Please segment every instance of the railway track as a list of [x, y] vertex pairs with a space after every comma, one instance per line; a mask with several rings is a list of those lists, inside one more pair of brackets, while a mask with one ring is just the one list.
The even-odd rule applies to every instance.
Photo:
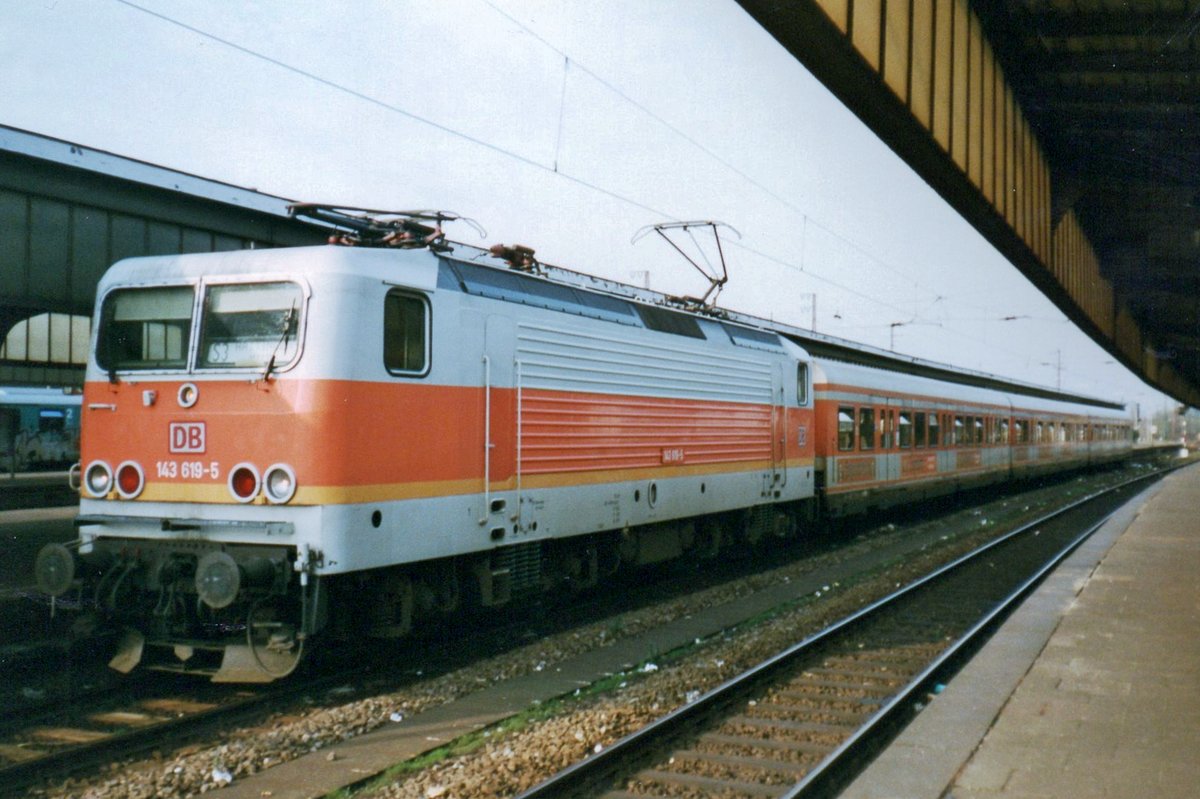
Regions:
[[612, 799], [643, 797], [801, 797], [834, 795], [939, 689], [941, 684], [1039, 580], [1089, 536], [1147, 477], [1085, 498], [975, 550], [766, 661], [521, 795], [520, 799], [596, 796]]
[[[0, 727], [0, 796], [49, 778], [60, 779], [68, 774], [99, 771], [102, 766], [152, 751], [164, 752], [277, 710], [302, 696], [316, 696], [327, 688], [342, 686], [355, 678], [344, 670], [332, 674], [248, 691], [175, 680], [149, 682], [136, 692], [127, 691], [118, 696], [77, 697], [70, 702], [78, 712], [58, 708], [48, 717], [35, 718], [21, 713]], [[852, 664], [831, 661], [814, 687], [818, 693], [836, 694], [843, 691], [847, 673], [859, 673], [869, 663], [885, 665], [884, 672], [872, 678], [883, 685], [912, 664], [919, 664], [930, 654], [924, 650], [909, 648]], [[850, 689], [834, 704], [784, 694], [782, 698], [795, 704], [808, 705], [824, 709], [813, 735], [833, 735], [831, 727], [857, 723], [861, 714], [875, 712], [886, 693]], [[421, 663], [427, 678], [460, 665], [465, 657], [484, 657], [479, 650], [501, 652], [511, 646], [516, 628], [494, 630], [482, 637], [493, 641], [473, 649], [473, 656], [457, 649]], [[389, 690], [416, 679], [413, 675], [387, 674], [374, 671], [373, 681]], [[585, 612], [576, 607], [552, 628], [582, 623], [578, 617], [612, 612], [603, 602], [598, 610]], [[756, 703], [749, 712], [747, 728], [763, 728], [768, 708], [766, 701]], [[682, 769], [696, 758], [696, 752], [683, 750], [670, 767]], [[737, 768], [745, 754], [733, 754], [725, 766]], [[807, 746], [814, 762], [823, 750]], [[549, 628], [539, 630], [539, 634], [553, 634]], [[629, 606], [628, 595], [620, 605]]]
[[12, 795], [49, 777], [60, 779], [71, 774], [91, 770], [139, 753], [182, 745], [219, 727], [260, 712], [284, 697], [286, 691], [262, 689], [232, 691], [193, 682], [185, 686], [180, 680], [167, 677], [141, 681], [135, 685], [80, 694], [53, 709], [37, 708], [11, 716], [0, 728], [0, 795]]

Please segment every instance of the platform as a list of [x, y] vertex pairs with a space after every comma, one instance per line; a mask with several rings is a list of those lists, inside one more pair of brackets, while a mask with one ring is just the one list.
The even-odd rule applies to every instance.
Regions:
[[1200, 464], [1175, 473], [1130, 502], [1047, 579], [981, 651], [917, 717], [884, 754], [842, 794], [843, 799], [1029, 799], [1097, 797], [1196, 796], [1200, 789], [1200, 652]]

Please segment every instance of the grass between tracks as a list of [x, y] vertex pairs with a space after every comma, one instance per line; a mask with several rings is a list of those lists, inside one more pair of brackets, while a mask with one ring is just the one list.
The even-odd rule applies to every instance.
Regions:
[[[742, 621], [720, 632], [661, 653], [651, 653], [634, 668], [610, 675], [576, 691], [534, 705], [486, 728], [469, 733], [328, 795], [328, 799], [343, 799], [380, 790], [409, 776], [450, 760], [472, 754], [483, 747], [575, 710], [585, 703], [594, 701], [650, 676], [656, 669], [647, 668], [650, 662], [659, 667], [673, 665], [692, 656], [716, 642], [739, 636], [816, 602], [829, 593], [846, 596], [850, 590], [874, 582], [917, 553], [909, 552], [885, 560], [851, 577], [832, 582], [818, 593], [797, 597]], [[1018, 501], [1006, 500], [990, 507], [987, 518], [971, 519], [970, 514], [978, 515], [979, 511], [965, 510], [947, 517], [960, 519], [956, 529], [921, 548], [920, 552], [932, 556], [935, 551], [973, 546], [970, 541], [982, 535], [994, 535], [1017, 526], [1040, 513], [1048, 498], [1026, 504], [1028, 498]], [[1058, 487], [1059, 500], [1088, 490], [1072, 481]], [[832, 607], [822, 606], [820, 617], [836, 610]], [[887, 586], [879, 585], [874, 589], [887, 594]], [[815, 627], [821, 627], [820, 619], [814, 618]], [[620, 629], [618, 620], [613, 629]]]

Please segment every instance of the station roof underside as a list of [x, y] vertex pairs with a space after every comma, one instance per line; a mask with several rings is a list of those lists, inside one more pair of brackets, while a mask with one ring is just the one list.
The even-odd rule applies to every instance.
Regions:
[[1200, 406], [1200, 53], [1200, 0], [826, 0], [740, 0], [742, 6], [973, 224], [1074, 322], [1146, 381], [1189, 405]]

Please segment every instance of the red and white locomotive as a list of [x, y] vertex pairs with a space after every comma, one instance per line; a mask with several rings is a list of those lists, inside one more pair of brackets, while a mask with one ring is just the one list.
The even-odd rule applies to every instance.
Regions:
[[398, 637], [422, 620], [469, 606], [500, 606], [546, 590], [594, 587], [618, 569], [681, 557], [714, 558], [725, 548], [810, 529], [824, 513], [849, 513], [1041, 470], [1078, 467], [1128, 450], [1127, 420], [1118, 406], [882, 358], [881, 354], [738, 314], [673, 304], [663, 295], [539, 264], [526, 249], [451, 246], [434, 230], [400, 220], [382, 221], [396, 247], [329, 246], [133, 258], [116, 263], [100, 282], [83, 405], [80, 535], [75, 547], [50, 545], [37, 558], [38, 585], [54, 597], [75, 591], [126, 631], [113, 665], [123, 670], [166, 656], [172, 668], [213, 672], [215, 680], [264, 681], [288, 674], [314, 635]]

